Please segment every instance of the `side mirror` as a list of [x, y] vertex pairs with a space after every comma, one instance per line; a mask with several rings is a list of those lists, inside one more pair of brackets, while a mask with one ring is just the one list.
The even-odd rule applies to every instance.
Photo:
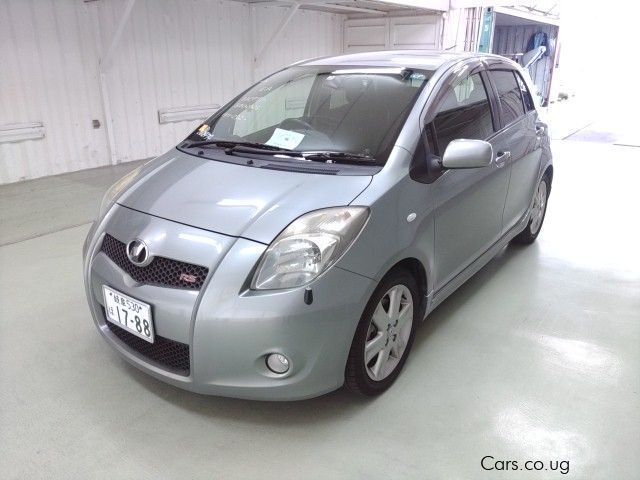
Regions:
[[458, 139], [450, 142], [445, 150], [442, 161], [442, 167], [450, 169], [459, 169], [484, 167], [490, 165], [493, 157], [493, 149], [490, 143], [482, 140], [468, 139]]

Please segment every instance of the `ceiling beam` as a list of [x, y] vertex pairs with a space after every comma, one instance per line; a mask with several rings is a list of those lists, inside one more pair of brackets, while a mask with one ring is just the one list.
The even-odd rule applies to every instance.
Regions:
[[305, 3], [305, 5], [316, 7], [323, 7], [329, 9], [359, 13], [362, 13], [378, 15], [386, 15], [386, 12], [384, 11], [367, 8], [352, 6], [323, 2], [319, 2], [315, 2]]
[[494, 10], [497, 13], [508, 15], [519, 18], [529, 21], [533, 21], [533, 22], [558, 26], [560, 25], [560, 20], [551, 16], [545, 16], [514, 8], [504, 7], [495, 7]]
[[[386, 14], [385, 11], [362, 7], [334, 3], [330, 0], [295, 0], [300, 6], [321, 7], [331, 9], [364, 13], [382, 15]], [[255, 3], [254, 5], [269, 6], [279, 6], [290, 5], [293, 0], [271, 0], [271, 1]], [[333, 0], [337, 2], [342, 0]]]
[[450, 0], [377, 0], [380, 2], [385, 4], [390, 5], [401, 7], [407, 7], [422, 10], [448, 11], [450, 8]]

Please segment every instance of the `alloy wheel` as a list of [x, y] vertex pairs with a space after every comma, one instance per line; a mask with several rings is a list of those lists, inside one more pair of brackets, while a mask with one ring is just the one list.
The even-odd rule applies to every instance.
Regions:
[[535, 235], [541, 227], [545, 212], [547, 197], [547, 182], [543, 179], [539, 184], [533, 200], [533, 205], [531, 211], [531, 220], [530, 229], [531, 233]]
[[413, 300], [410, 290], [404, 285], [396, 285], [387, 291], [378, 304], [371, 319], [367, 333], [364, 353], [367, 376], [374, 381], [381, 381], [390, 375], [398, 365], [405, 351], [411, 335], [413, 319]]

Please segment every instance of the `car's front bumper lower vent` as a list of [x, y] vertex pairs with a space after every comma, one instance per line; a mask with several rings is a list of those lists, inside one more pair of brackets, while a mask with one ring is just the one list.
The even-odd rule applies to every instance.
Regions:
[[189, 376], [190, 372], [190, 361], [189, 346], [185, 344], [156, 335], [154, 343], [150, 343], [142, 339], [105, 319], [109, 331], [115, 335], [121, 342], [147, 359], [172, 372], [184, 376]]

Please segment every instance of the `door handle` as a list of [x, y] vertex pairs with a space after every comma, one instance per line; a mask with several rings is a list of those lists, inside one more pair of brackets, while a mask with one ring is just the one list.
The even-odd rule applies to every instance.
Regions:
[[545, 127], [542, 125], [537, 125], [535, 128], [536, 135], [538, 136], [542, 136], [545, 132]]
[[496, 166], [499, 168], [503, 167], [508, 159], [509, 159], [511, 155], [511, 151], [500, 151], [499, 153], [498, 151], [496, 158], [495, 157]]

